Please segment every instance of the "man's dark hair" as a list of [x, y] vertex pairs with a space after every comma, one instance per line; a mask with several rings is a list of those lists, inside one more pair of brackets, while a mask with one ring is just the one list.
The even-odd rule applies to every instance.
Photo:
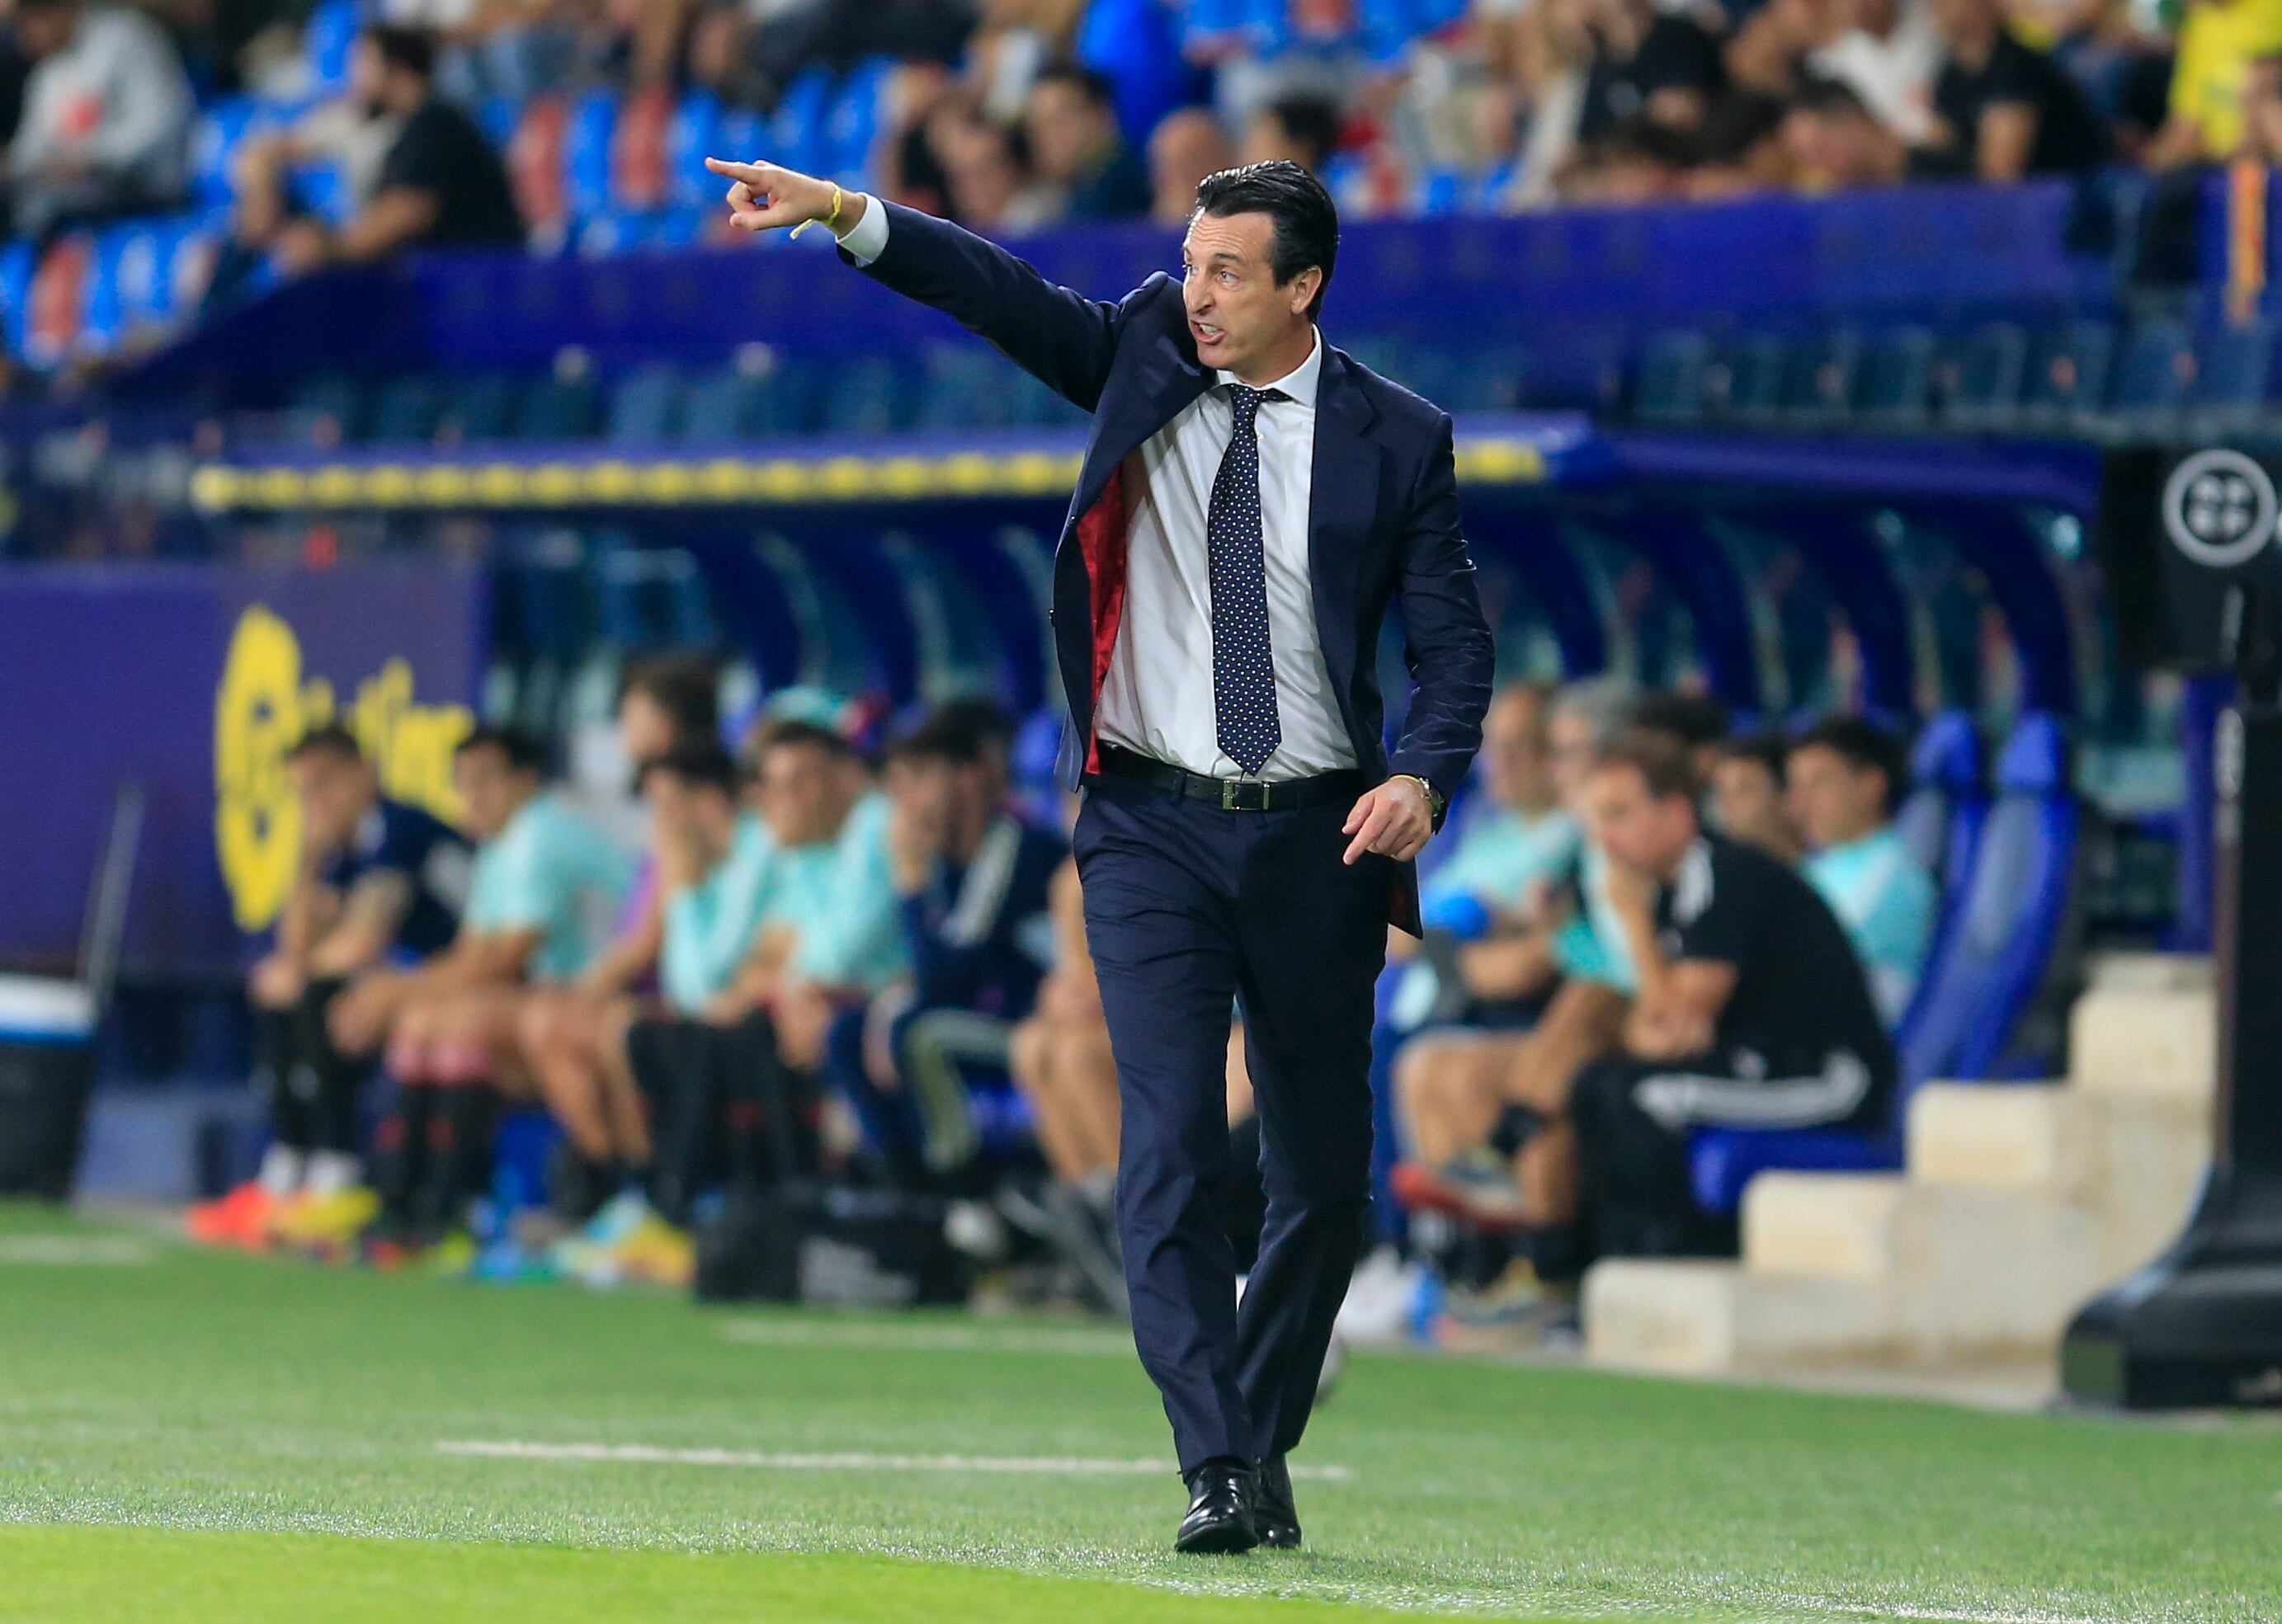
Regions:
[[1305, 92], [1293, 92], [1277, 97], [1263, 111], [1275, 120], [1303, 154], [1297, 161], [1312, 173], [1319, 171], [1338, 147], [1344, 123], [1339, 104], [1326, 97]]
[[1039, 70], [1033, 81], [1033, 89], [1050, 83], [1062, 83], [1075, 89], [1090, 104], [1101, 110], [1113, 110], [1115, 103], [1115, 88], [1113, 81], [1098, 71], [1074, 59], [1060, 58], [1048, 64]]
[[1730, 716], [1725, 705], [1711, 696], [1675, 692], [1648, 694], [1635, 702], [1626, 720], [1631, 727], [1665, 734], [1690, 748], [1712, 744], [1727, 737], [1730, 728]]
[[1835, 753], [1858, 771], [1874, 770], [1882, 775], [1886, 785], [1885, 807], [1890, 816], [1906, 796], [1910, 786], [1907, 761], [1900, 741], [1888, 731], [1862, 717], [1851, 715], [1826, 716], [1796, 736], [1789, 743], [1789, 754], [1811, 747], [1822, 747]]
[[1321, 268], [1323, 281], [1307, 313], [1311, 320], [1317, 316], [1332, 275], [1339, 246], [1337, 207], [1321, 182], [1297, 163], [1278, 159], [1223, 170], [1205, 178], [1197, 188], [1198, 212], [1216, 219], [1252, 213], [1267, 213], [1274, 227], [1270, 265], [1277, 286], [1285, 286], [1309, 267]]
[[338, 760], [360, 763], [366, 760], [361, 743], [346, 725], [337, 721], [314, 726], [305, 731], [286, 751], [287, 762], [297, 762], [320, 754], [330, 755]]
[[986, 700], [956, 700], [938, 707], [889, 744], [885, 755], [889, 762], [935, 762], [955, 766], [968, 766], [1005, 761], [1011, 735], [1005, 725], [1004, 713]]
[[436, 55], [434, 38], [426, 29], [399, 24], [376, 23], [364, 28], [361, 37], [377, 51], [384, 64], [391, 67], [410, 72], [424, 80], [433, 77]]
[[1701, 159], [1702, 145], [1696, 135], [1642, 115], [1618, 125], [1592, 144], [1586, 157], [1594, 164], [1642, 163], [1676, 171], [1693, 169]]
[[1700, 136], [1701, 157], [1704, 162], [1726, 165], [1742, 164], [1761, 143], [1778, 135], [1787, 110], [1782, 99], [1756, 92], [1735, 91], [1715, 98], [1705, 116]]
[[1784, 779], [1787, 757], [1792, 742], [1782, 734], [1769, 730], [1730, 736], [1719, 743], [1718, 755], [1719, 760], [1753, 762], [1763, 768], [1780, 785]]
[[678, 745], [643, 766], [639, 783], [646, 790], [652, 777], [661, 774], [679, 780], [689, 788], [712, 790], [734, 801], [743, 781], [736, 762], [718, 743], [690, 741]]
[[1672, 734], [1635, 726], [1624, 731], [1602, 754], [1595, 772], [1626, 767], [1639, 772], [1650, 796], [1657, 800], [1683, 799], [1694, 806], [1701, 792], [1688, 750]]
[[497, 751], [510, 769], [544, 778], [550, 773], [549, 752], [534, 735], [512, 724], [477, 724], [454, 746], [454, 759], [483, 748]]
[[1821, 117], [1872, 120], [1872, 116], [1861, 97], [1851, 87], [1834, 80], [1809, 76], [1790, 97], [1789, 111]]
[[851, 758], [857, 754], [850, 740], [834, 729], [805, 718], [782, 717], [766, 722], [754, 730], [748, 741], [747, 754], [750, 765], [757, 769], [767, 754], [775, 749], [791, 746], [811, 747], [822, 750], [837, 758]]
[[718, 701], [719, 677], [713, 662], [701, 656], [666, 653], [631, 663], [623, 676], [618, 696], [621, 705], [629, 694], [640, 693], [671, 718], [679, 742], [718, 742], [720, 731]]

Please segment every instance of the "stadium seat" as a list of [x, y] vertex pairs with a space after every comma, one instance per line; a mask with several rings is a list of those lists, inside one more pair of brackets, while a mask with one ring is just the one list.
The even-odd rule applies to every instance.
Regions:
[[945, 344], [928, 351], [915, 420], [916, 426], [931, 430], [949, 431], [999, 429], [1023, 423], [1022, 398], [1009, 383], [1019, 372], [996, 353], [972, 344]]
[[596, 388], [590, 376], [547, 377], [523, 391], [510, 411], [513, 437], [523, 440], [543, 441], [588, 438], [596, 433], [601, 414]]
[[209, 105], [194, 127], [191, 138], [190, 174], [193, 202], [206, 208], [226, 208], [232, 200], [234, 189], [231, 167], [237, 147], [255, 126], [260, 108], [251, 97], [236, 97], [220, 99]]
[[0, 343], [12, 356], [24, 354], [30, 292], [36, 259], [31, 244], [19, 240], [0, 244]]
[[1930, 329], [1906, 326], [1882, 335], [1872, 344], [1864, 360], [1855, 423], [1862, 427], [1898, 433], [1925, 429], [1930, 415], [1936, 342]]
[[518, 420], [524, 381], [507, 374], [479, 374], [446, 381], [442, 406], [437, 421], [436, 437], [444, 443], [473, 444], [508, 439]]
[[706, 444], [724, 444], [750, 439], [770, 430], [771, 382], [763, 375], [723, 370], [689, 382], [685, 394], [681, 436], [685, 440]]
[[570, 217], [580, 220], [613, 205], [613, 144], [621, 110], [615, 92], [597, 88], [584, 94], [570, 107], [563, 132], [563, 166], [567, 205]]
[[1749, 337], [1736, 349], [1728, 366], [1716, 376], [1710, 398], [1718, 416], [1752, 425], [1770, 424], [1776, 419], [1781, 404], [1790, 356], [1790, 344], [1778, 335], [1760, 333]]
[[376, 391], [369, 425], [369, 438], [382, 444], [425, 444], [435, 435], [442, 410], [441, 394], [436, 379], [423, 374], [389, 379]]
[[1752, 1179], [1763, 1172], [1865, 1172], [1895, 1171], [1904, 1164], [1898, 1106], [1894, 1125], [1882, 1133], [1861, 1133], [1841, 1129], [1776, 1130], [1715, 1128], [1696, 1130], [1689, 1140], [1688, 1164], [1691, 1190], [1699, 1207], [1707, 1213], [1726, 1218], [1740, 1210], [1743, 1191]]
[[821, 427], [834, 434], [876, 436], [909, 427], [913, 418], [909, 381], [891, 357], [866, 356], [847, 360], [827, 369], [820, 398]]
[[1911, 857], [1939, 881], [1944, 915], [1952, 909], [1969, 879], [1988, 808], [1981, 738], [1971, 716], [1960, 711], [1948, 711], [1931, 719], [1919, 735], [1911, 757], [1911, 789], [1896, 813], [1895, 823]]
[[83, 234], [72, 234], [51, 244], [36, 264], [26, 298], [27, 319], [21, 354], [35, 367], [50, 367], [77, 352], [85, 313], [85, 293], [95, 258], [92, 240]]
[[1935, 1078], [1964, 1079], [1999, 1077], [2014, 1071], [2014, 1030], [2047, 978], [2073, 909], [2081, 814], [2070, 789], [2069, 748], [2060, 720], [2047, 714], [2022, 716], [1997, 765], [1997, 796], [1988, 811], [1954, 921], [1929, 968], [1899, 1044], [1906, 1086]]
[[2206, 326], [2200, 335], [2191, 414], [2193, 429], [2200, 435], [2212, 437], [2255, 430], [2270, 415], [2276, 344], [2275, 324], [2262, 317], [2239, 324], [2222, 320]]
[[1802, 428], [1824, 429], [1845, 427], [1855, 409], [1863, 368], [1864, 343], [1859, 331], [1843, 326], [1795, 351], [1784, 375], [1781, 415], [1785, 423]]
[[832, 102], [833, 81], [827, 69], [813, 66], [796, 76], [785, 90], [769, 120], [765, 139], [773, 160], [803, 173], [823, 173], [827, 149], [826, 127]]
[[726, 131], [719, 100], [710, 91], [694, 90], [685, 93], [676, 104], [664, 137], [666, 179], [665, 201], [686, 206], [718, 205], [726, 185], [703, 166], [706, 157], [722, 155]]
[[296, 390], [287, 414], [287, 431], [293, 443], [318, 449], [329, 449], [361, 439], [366, 429], [367, 394], [357, 380], [343, 375], [319, 375], [304, 381]]
[[605, 427], [606, 437], [616, 445], [668, 443], [680, 434], [687, 398], [687, 386], [679, 370], [669, 363], [652, 363], [635, 369], [620, 381], [612, 393]]
[[887, 92], [894, 63], [881, 57], [865, 61], [854, 69], [833, 97], [825, 116], [823, 131], [824, 158], [820, 174], [864, 176], [874, 172], [874, 151], [887, 120]]
[[303, 27], [302, 50], [310, 73], [310, 92], [318, 97], [338, 95], [346, 85], [351, 49], [363, 24], [358, 0], [321, 0], [309, 13]]
[[1643, 355], [1635, 395], [1634, 413], [1642, 421], [1666, 426], [1692, 426], [1703, 421], [1708, 371], [1712, 361], [1711, 344], [1704, 334], [1696, 329], [1678, 329], [1659, 334], [1650, 340]]
[[1999, 321], [1979, 328], [1968, 336], [1952, 361], [1944, 418], [1950, 428], [1970, 432], [2002, 431], [2015, 425], [2021, 407], [2027, 367], [2028, 343], [2026, 333], [2017, 325]]
[[2174, 426], [2187, 398], [2195, 369], [2195, 356], [2185, 324], [2171, 317], [2158, 317], [2138, 322], [2131, 330], [2115, 368], [2111, 397], [2105, 413], [2093, 410], [2092, 421], [2112, 432], [2159, 434]]
[[2115, 344], [2115, 329], [2111, 322], [2087, 320], [2069, 322], [2047, 336], [2027, 378], [2019, 426], [2046, 432], [2069, 428], [2095, 415], [2106, 402]]

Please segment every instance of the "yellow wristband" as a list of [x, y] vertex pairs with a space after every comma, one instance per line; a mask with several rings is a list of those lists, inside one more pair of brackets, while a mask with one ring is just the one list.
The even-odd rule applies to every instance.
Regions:
[[844, 198], [842, 189], [835, 183], [833, 189], [833, 202], [829, 214], [819, 222], [815, 220], [805, 221], [792, 230], [790, 236], [796, 239], [811, 226], [819, 223], [824, 224], [828, 230], [834, 230], [842, 213]]

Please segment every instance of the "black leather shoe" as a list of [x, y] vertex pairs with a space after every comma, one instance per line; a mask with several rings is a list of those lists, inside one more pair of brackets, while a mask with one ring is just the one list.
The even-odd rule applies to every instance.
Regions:
[[1176, 1550], [1184, 1553], [1232, 1554], [1249, 1551], [1261, 1542], [1252, 1511], [1253, 1473], [1242, 1465], [1214, 1462], [1199, 1467], [1187, 1478], [1192, 1501], [1176, 1535]]
[[1264, 1458], [1256, 1468], [1253, 1504], [1255, 1524], [1262, 1547], [1281, 1550], [1298, 1549], [1302, 1540], [1289, 1473], [1285, 1458], [1279, 1455]]

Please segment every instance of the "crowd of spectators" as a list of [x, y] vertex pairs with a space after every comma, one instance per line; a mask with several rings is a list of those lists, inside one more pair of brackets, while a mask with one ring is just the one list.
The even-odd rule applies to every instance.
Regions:
[[[688, 1284], [702, 1229], [733, 1230], [720, 1195], [811, 1185], [902, 1200], [974, 1267], [1021, 1276], [1026, 1291], [1121, 1312], [1125, 1295], [1113, 1214], [1121, 1121], [1115, 1070], [1053, 792], [1013, 781], [1013, 731], [987, 702], [949, 702], [870, 739], [850, 729], [856, 708], [799, 689], [778, 697], [728, 750], [711, 669], [670, 656], [631, 671], [617, 709], [617, 753], [632, 767], [640, 850], [608, 836], [614, 809], [551, 781], [547, 751], [513, 729], [478, 727], [457, 750], [458, 827], [385, 799], [353, 735], [336, 725], [309, 732], [288, 761], [304, 808], [301, 878], [251, 986], [273, 1143], [252, 1180], [189, 1215], [201, 1239], [514, 1274]], [[1733, 1219], [1696, 1210], [1685, 1171], [1688, 1135], [1703, 1126], [1882, 1129], [1898, 1086], [1892, 1041], [1933, 944], [1937, 892], [1893, 823], [1907, 782], [1899, 741], [1866, 720], [1832, 715], [1791, 734], [1734, 732], [1716, 702], [1601, 681], [1506, 686], [1491, 706], [1475, 788], [1455, 808], [1424, 885], [1423, 937], [1391, 933], [1374, 1062], [1398, 1160], [1378, 1227], [1388, 1246], [1357, 1278], [1355, 1328], [1429, 1275], [1504, 1313], [1517, 1298], [1557, 1326], [1582, 1267], [1600, 1255], [1718, 1252], [1734, 1246]], [[545, 1111], [562, 1129], [543, 1217], [508, 1230], [493, 1202], [497, 1125], [508, 1110]], [[1242, 1257], [1263, 1215], [1240, 1012], [1231, 1017], [1227, 1080], [1230, 1143], [1222, 1205]]]
[[[516, 234], [495, 164], [472, 159], [477, 108], [603, 84], [635, 96], [700, 89], [765, 113], [807, 74], [889, 63], [869, 184], [982, 228], [1013, 233], [1061, 220], [1184, 217], [1196, 176], [1231, 161], [1286, 156], [1323, 172], [1351, 215], [1417, 208], [1439, 177], [1463, 205], [1491, 209], [1848, 188], [1946, 175], [2001, 181], [2126, 162], [2160, 170], [2282, 152], [2282, 0], [2188, 0], [2170, 16], [2139, 0], [1405, 0], [1417, 18], [1400, 27], [1371, 0], [619, 0], [616, 3], [375, 0], [361, 17], [369, 48], [346, 99], [318, 108], [242, 162], [234, 239], [296, 268], [415, 244], [485, 242]], [[307, 101], [294, 0], [226, 9], [205, 0], [5, 0], [0, 58], [0, 137], [14, 232], [43, 236], [79, 222], [182, 205], [197, 96], [242, 86]], [[280, 190], [291, 160], [320, 151], [338, 160], [361, 213], [349, 228], [320, 233]]]

